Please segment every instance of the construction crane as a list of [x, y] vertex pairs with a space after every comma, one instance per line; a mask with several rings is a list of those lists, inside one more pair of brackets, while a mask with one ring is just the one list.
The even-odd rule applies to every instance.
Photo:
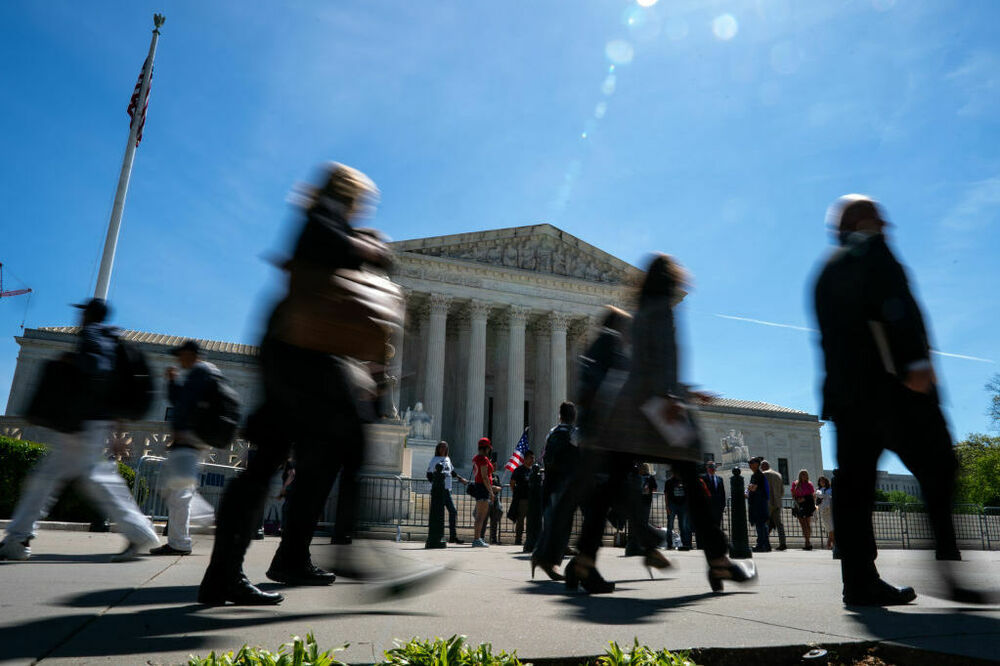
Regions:
[[6, 291], [3, 288], [3, 264], [0, 262], [0, 298], [17, 296], [31, 293], [33, 291], [29, 288]]

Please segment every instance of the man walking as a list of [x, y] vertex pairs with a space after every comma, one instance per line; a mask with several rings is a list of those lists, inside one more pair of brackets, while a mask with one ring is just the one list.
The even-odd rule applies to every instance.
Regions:
[[726, 496], [725, 485], [722, 479], [716, 473], [716, 464], [713, 460], [706, 463], [706, 473], [700, 477], [708, 490], [710, 497], [710, 503], [712, 510], [712, 516], [716, 526], [721, 526], [726, 507]]
[[103, 456], [112, 418], [112, 386], [117, 357], [118, 330], [104, 324], [109, 312], [106, 301], [96, 298], [78, 306], [82, 311], [76, 351], [72, 358], [83, 379], [81, 392], [66, 399], [82, 402], [83, 415], [82, 430], [71, 433], [52, 432], [57, 437], [50, 450], [28, 477], [18, 504], [7, 527], [7, 535], [0, 547], [0, 560], [26, 560], [31, 556], [30, 541], [35, 535], [36, 521], [45, 517], [66, 484], [73, 480], [97, 506], [101, 514], [115, 522], [128, 541], [126, 548], [111, 561], [132, 561], [159, 543], [149, 520], [141, 513], [114, 462], [108, 460]]
[[167, 543], [151, 550], [150, 554], [159, 556], [186, 555], [191, 553], [190, 523], [203, 524], [210, 522], [214, 516], [214, 509], [196, 492], [199, 476], [199, 468], [209, 447], [193, 432], [197, 403], [204, 399], [213, 381], [213, 375], [220, 373], [217, 367], [201, 358], [199, 345], [193, 340], [188, 340], [172, 351], [186, 375], [183, 381], [178, 381], [178, 370], [172, 366], [167, 368], [168, 395], [172, 408], [171, 423], [173, 431], [173, 440], [168, 458], [164, 465], [161, 480], [161, 491], [168, 508]]
[[835, 481], [834, 526], [841, 559], [844, 603], [850, 605], [882, 606], [908, 603], [917, 597], [912, 587], [896, 587], [880, 579], [875, 563], [877, 552], [871, 520], [876, 478], [876, 464], [884, 449], [895, 451], [920, 482], [935, 536], [938, 560], [960, 560], [951, 514], [957, 466], [947, 425], [939, 408], [936, 378], [930, 357], [930, 346], [921, 311], [909, 288], [907, 276], [887, 244], [884, 233], [887, 223], [877, 202], [862, 195], [848, 195], [837, 200], [828, 210], [827, 221], [836, 233], [839, 245], [827, 260], [815, 285], [815, 306], [825, 364], [822, 418], [835, 422], [839, 473]]
[[784, 489], [784, 481], [780, 473], [772, 469], [768, 461], [763, 459], [759, 467], [767, 479], [769, 492], [768, 500], [769, 504], [769, 532], [776, 529], [778, 533], [779, 544], [776, 550], [783, 551], [787, 550], [785, 530], [782, 519], [782, 500]]

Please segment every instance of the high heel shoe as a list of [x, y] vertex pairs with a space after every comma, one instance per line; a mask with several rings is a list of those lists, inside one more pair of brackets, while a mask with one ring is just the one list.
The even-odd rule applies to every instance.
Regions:
[[562, 581], [565, 577], [555, 570], [555, 566], [554, 565], [542, 562], [534, 555], [531, 558], [531, 571], [532, 579], [534, 579], [535, 571], [536, 567], [541, 569], [552, 581]]
[[581, 587], [589, 594], [606, 594], [614, 591], [615, 583], [604, 579], [593, 565], [585, 563], [574, 557], [567, 565], [565, 569], [566, 573], [565, 581], [567, 590], [574, 591]]
[[651, 579], [653, 579], [653, 569], [663, 570], [671, 567], [673, 563], [657, 550], [649, 550], [644, 558], [644, 564]]
[[757, 578], [756, 568], [751, 564], [747, 566], [740, 563], [729, 561], [728, 564], [718, 565], [710, 565], [708, 573], [708, 578], [712, 591], [717, 593], [723, 591], [723, 580], [729, 580], [739, 583], [743, 583], [751, 581]]

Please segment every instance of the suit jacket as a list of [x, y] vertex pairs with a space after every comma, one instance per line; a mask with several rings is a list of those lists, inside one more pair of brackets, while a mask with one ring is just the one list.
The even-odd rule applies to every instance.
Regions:
[[781, 506], [781, 501], [784, 491], [784, 483], [781, 474], [775, 470], [771, 469], [763, 472], [767, 479], [769, 491], [769, 507], [772, 511]]
[[902, 387], [900, 379], [914, 363], [929, 362], [930, 345], [921, 312], [910, 290], [905, 272], [890, 250], [881, 234], [864, 237], [857, 235], [832, 254], [821, 271], [815, 287], [815, 306], [825, 364], [822, 418], [835, 419], [846, 414], [877, 411], [896, 398]]
[[726, 493], [724, 480], [716, 474], [714, 478], [718, 483], [713, 483], [713, 477], [707, 473], [700, 476], [709, 492], [710, 499], [710, 503], [716, 515], [720, 516], [724, 513], [726, 506]]

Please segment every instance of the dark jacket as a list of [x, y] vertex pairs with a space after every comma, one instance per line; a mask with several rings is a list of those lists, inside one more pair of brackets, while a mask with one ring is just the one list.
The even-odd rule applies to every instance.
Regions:
[[666, 480], [664, 487], [664, 495], [668, 506], [674, 506], [684, 508], [687, 504], [687, 496], [689, 489], [686, 488], [680, 478], [672, 476]]
[[213, 381], [213, 375], [220, 373], [214, 365], [204, 361], [198, 361], [188, 372], [184, 382], [170, 381], [168, 385], [168, 398], [173, 408], [171, 422], [174, 433], [189, 431], [194, 427], [192, 422], [197, 404]]
[[748, 491], [748, 514], [749, 522], [754, 525], [767, 522], [770, 516], [769, 497], [769, 491], [767, 479], [763, 472], [759, 470], [752, 474], [750, 480], [750, 484], [756, 486], [755, 490]]
[[724, 513], [726, 506], [726, 493], [724, 480], [717, 473], [714, 477], [718, 483], [713, 483], [712, 477], [707, 473], [700, 476], [709, 493], [711, 506], [715, 515], [720, 517]]
[[557, 491], [575, 472], [578, 460], [579, 448], [573, 443], [573, 426], [565, 423], [560, 423], [551, 429], [546, 439], [545, 449], [543, 453], [543, 460], [545, 471], [545, 481], [546, 493]]
[[581, 441], [586, 445], [589, 439], [598, 435], [600, 426], [608, 416], [621, 386], [611, 386], [611, 382], [605, 383], [609, 372], [614, 371], [623, 377], [629, 367], [629, 361], [622, 335], [614, 329], [602, 328], [597, 337], [580, 358], [580, 369], [576, 391], [576, 404], [578, 411], [577, 425], [579, 429]]
[[85, 394], [82, 398], [84, 406], [83, 414], [85, 420], [101, 420], [110, 418], [110, 400], [111, 386], [116, 361], [119, 332], [117, 328], [99, 323], [91, 323], [83, 326], [78, 335], [76, 363], [84, 378]]
[[[844, 414], [879, 410], [901, 387], [900, 379], [913, 363], [929, 361], [930, 344], [920, 309], [910, 290], [905, 272], [888, 247], [883, 235], [857, 236], [835, 251], [823, 267], [815, 286], [815, 306], [825, 364], [822, 418], [836, 419]], [[879, 337], [885, 342], [881, 347], [877, 341]], [[881, 333], [873, 333], [873, 324]]]

